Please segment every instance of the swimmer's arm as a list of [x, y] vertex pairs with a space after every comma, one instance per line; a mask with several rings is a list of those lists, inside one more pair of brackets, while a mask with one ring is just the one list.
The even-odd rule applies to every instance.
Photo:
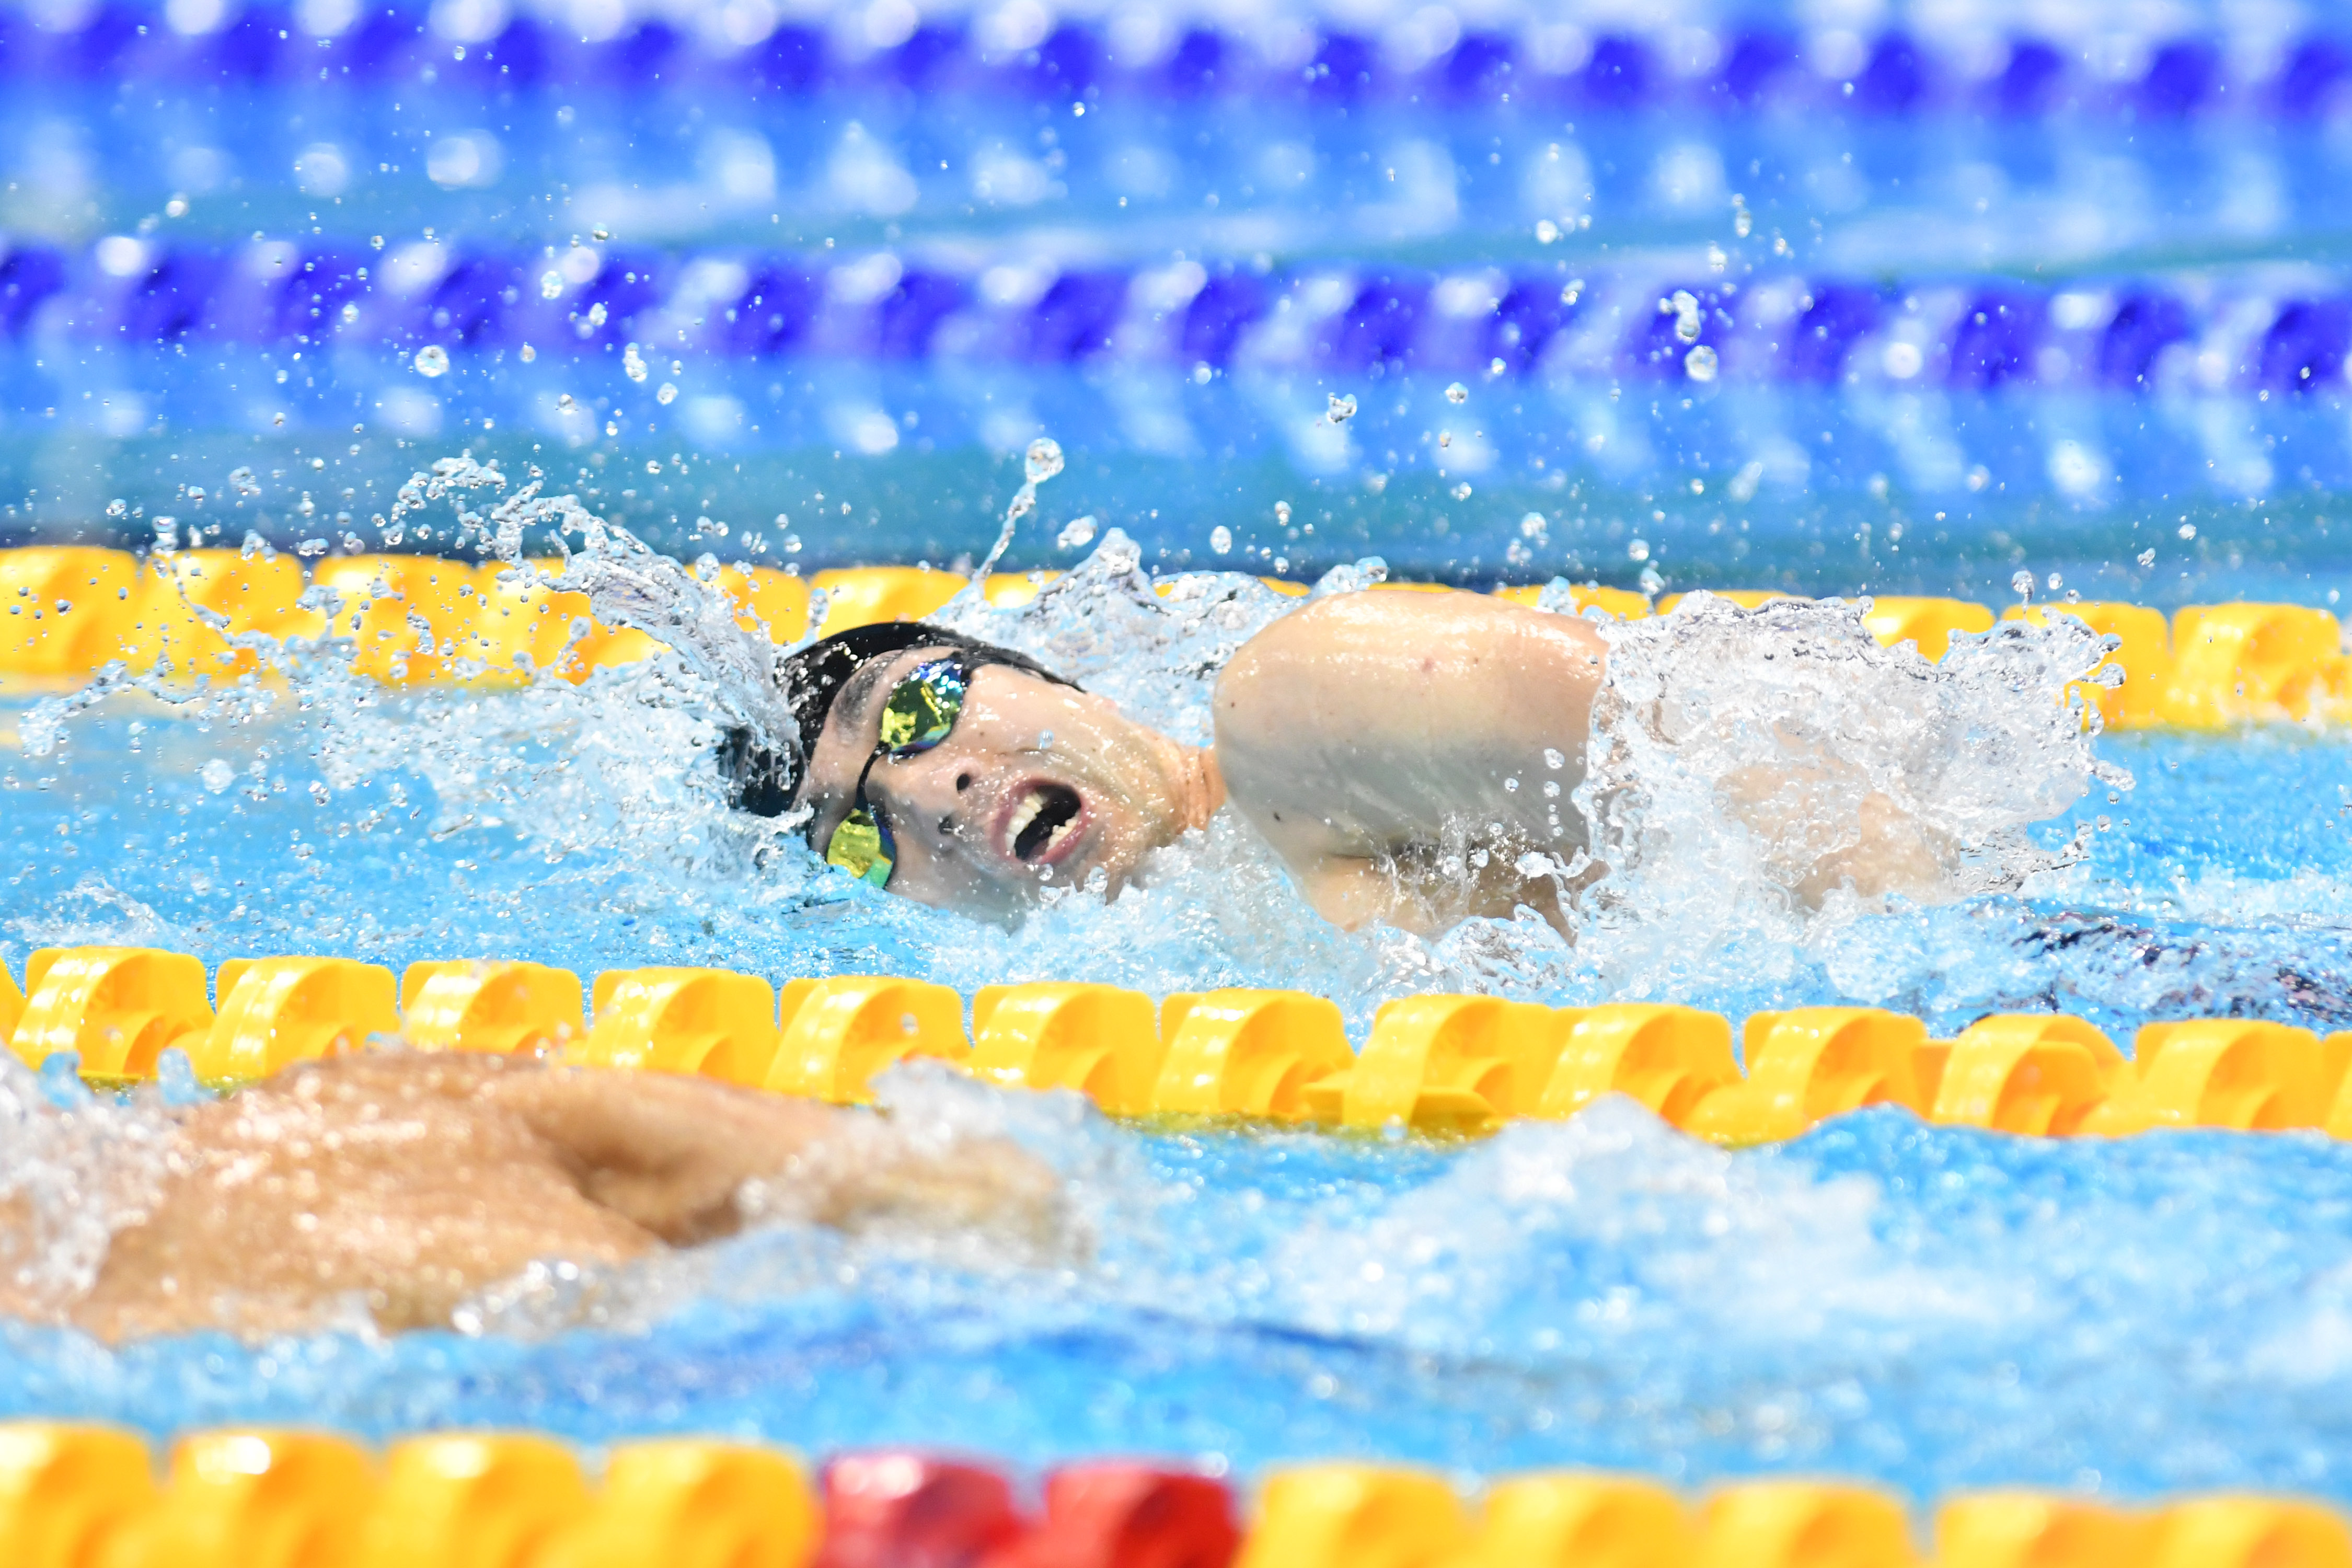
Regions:
[[783, 1096], [662, 1073], [581, 1072], [558, 1069], [502, 1076], [485, 1093], [525, 1119], [534, 1133], [558, 1152], [585, 1196], [673, 1245], [688, 1245], [732, 1233], [742, 1220], [737, 1196], [748, 1182], [762, 1182], [775, 1194], [772, 1204], [825, 1225], [849, 1229], [902, 1218], [943, 1227], [1001, 1224], [1041, 1238], [1054, 1231], [1058, 1215], [1059, 1190], [1045, 1168], [1010, 1143], [977, 1138], [934, 1149], [880, 1118]]
[[[1221, 677], [1215, 697], [1216, 754], [1231, 799], [1294, 865], [1332, 856], [1374, 857], [1398, 842], [1434, 837], [1444, 811], [1478, 811], [1506, 798], [1505, 778], [1556, 776], [1571, 788], [1580, 774], [1592, 700], [1599, 688], [1606, 646], [1591, 624], [1468, 593], [1364, 592], [1320, 600], [1280, 619], [1244, 645]], [[1564, 771], [1547, 773], [1542, 753], [1549, 748], [1564, 753]]]
[[1723, 806], [1762, 840], [1768, 865], [1802, 907], [1818, 910], [1834, 889], [1846, 886], [1868, 900], [1891, 895], [1927, 896], [1942, 884], [1958, 848], [1947, 836], [1836, 759], [1793, 760], [1784, 766], [1743, 768], [1725, 775], [1717, 789]]

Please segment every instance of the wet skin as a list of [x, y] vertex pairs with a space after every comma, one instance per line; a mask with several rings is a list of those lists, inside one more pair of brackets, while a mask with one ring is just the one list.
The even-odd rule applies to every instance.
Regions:
[[[1015, 917], [1050, 886], [1083, 885], [1097, 868], [1110, 894], [1136, 878], [1150, 852], [1205, 824], [1225, 798], [1269, 840], [1321, 915], [1349, 929], [1375, 920], [1430, 931], [1475, 914], [1507, 915], [1518, 902], [1557, 911], [1564, 866], [1582, 845], [1582, 821], [1567, 798], [1583, 775], [1585, 739], [1607, 647], [1592, 625], [1477, 595], [1369, 592], [1315, 601], [1274, 624], [1239, 649], [1215, 689], [1213, 748], [1188, 748], [1129, 720], [1107, 700], [999, 666], [978, 669], [952, 734], [930, 752], [875, 763], [866, 795], [887, 820], [900, 849], [891, 891], [989, 919]], [[890, 687], [937, 651], [915, 648], [862, 669], [835, 704], [814, 750], [803, 803], [813, 806], [810, 842], [821, 847], [852, 805]], [[1531, 851], [1549, 868], [1519, 870]]]
[[[1048, 1172], [1009, 1144], [976, 1139], [943, 1147], [913, 1140], [878, 1117], [675, 1075], [545, 1067], [502, 1058], [376, 1052], [306, 1065], [184, 1114], [170, 1139], [166, 1178], [139, 1220], [115, 1234], [93, 1286], [61, 1316], [106, 1340], [213, 1326], [250, 1334], [303, 1331], [358, 1310], [386, 1330], [446, 1325], [465, 1298], [544, 1258], [608, 1265], [722, 1237], [740, 1227], [746, 1183], [763, 1183], [766, 1206], [832, 1226], [992, 1227], [1014, 1244], [1047, 1244], [1059, 1226], [1059, 1191]], [[0, 1243], [22, 1257], [27, 1216], [0, 1205]], [[59, 1316], [57, 1307], [13, 1298], [0, 1277], [0, 1310], [17, 1317]]]

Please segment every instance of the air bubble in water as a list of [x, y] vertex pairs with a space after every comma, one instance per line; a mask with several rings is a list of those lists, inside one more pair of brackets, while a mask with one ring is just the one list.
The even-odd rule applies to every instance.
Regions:
[[557, 405], [560, 410], [565, 413], [574, 412], [578, 406], [574, 396], [568, 393], [560, 394], [557, 399]]
[[560, 297], [562, 291], [564, 280], [561, 271], [550, 269], [543, 274], [540, 283], [540, 291], [542, 299], [552, 300]]
[[1332, 395], [1328, 396], [1328, 420], [1334, 425], [1341, 425], [1355, 416], [1358, 409], [1357, 399], [1351, 395]]
[[2136, 559], [2138, 564], [2144, 568], [2153, 566], [2156, 557], [2156, 552], [2152, 547], [2140, 552]]
[[250, 467], [240, 466], [229, 471], [228, 482], [238, 496], [247, 498], [260, 495], [262, 488], [254, 470]]
[[2197, 535], [2197, 528], [2192, 524], [2184, 523], [2177, 530], [2178, 537], [2183, 541], [2193, 540]]
[[1664, 580], [1654, 565], [1645, 565], [1637, 579], [1637, 587], [1645, 597], [1655, 597], [1664, 588]]
[[2011, 590], [2023, 599], [2030, 601], [2034, 587], [2032, 573], [2026, 570], [2021, 570], [2013, 574], [2011, 584]]
[[2050, 591], [2055, 592], [2061, 589], [2063, 584], [2062, 574], [2053, 571], [2048, 576], [2046, 585]]
[[1218, 525], [1213, 529], [1210, 537], [1211, 548], [1214, 553], [1222, 555], [1229, 552], [1233, 547], [1233, 537], [1229, 528], [1223, 525]]
[[1547, 747], [1542, 755], [1548, 768], [1557, 771], [1565, 765], [1566, 758], [1564, 753], [1557, 748]]
[[1629, 542], [1627, 552], [1630, 560], [1636, 563], [1645, 562], [1650, 558], [1651, 549], [1649, 542], [1644, 539], [1637, 537]]
[[667, 406], [677, 397], [677, 389], [670, 383], [666, 382], [658, 387], [656, 395], [657, 403]]
[[1455, 500], [1467, 500], [1473, 492], [1473, 487], [1466, 481], [1457, 482], [1450, 493]]
[[632, 382], [642, 383], [647, 379], [648, 368], [634, 342], [625, 348], [623, 365], [625, 373]]
[[646, 470], [648, 475], [658, 475], [662, 470], [662, 463], [657, 459], [649, 459], [646, 462]]
[[1287, 525], [1293, 514], [1293, 510], [1289, 502], [1285, 500], [1276, 502], [1274, 510], [1278, 524]]
[[341, 308], [340, 314], [342, 321], [347, 325], [358, 321], [360, 315], [360, 310], [356, 302], [346, 302]]
[[413, 366], [416, 373], [428, 378], [438, 378], [449, 370], [449, 358], [445, 349], [436, 344], [428, 344], [416, 352], [413, 361]]
[[199, 777], [205, 790], [216, 795], [223, 793], [233, 784], [236, 775], [234, 766], [224, 759], [215, 757], [204, 763], [199, 771]]
[[1064, 453], [1056, 442], [1049, 437], [1039, 437], [1029, 444], [1024, 459], [1025, 477], [1031, 484], [1040, 483], [1059, 474], [1065, 466]]
[[1066, 550], [1083, 548], [1094, 540], [1097, 529], [1096, 520], [1090, 515], [1072, 521], [1057, 535], [1057, 545]]
[[1685, 359], [1685, 372], [1691, 380], [1702, 383], [1711, 383], [1717, 378], [1719, 367], [1718, 355], [1709, 345], [1700, 344], [1690, 349]]
[[519, 356], [521, 361], [526, 363], [534, 362], [537, 356], [536, 349], [531, 344], [525, 342], [519, 351]]
[[119, 498], [109, 502], [105, 510], [106, 515], [111, 518], [121, 518], [126, 515], [128, 510], [127, 501]]
[[1455, 381], [1445, 388], [1444, 395], [1449, 402], [1458, 405], [1465, 403], [1468, 395], [1468, 390], [1465, 384]]
[[609, 240], [610, 237], [609, 231], [601, 226], [591, 229], [592, 237], [600, 244]]

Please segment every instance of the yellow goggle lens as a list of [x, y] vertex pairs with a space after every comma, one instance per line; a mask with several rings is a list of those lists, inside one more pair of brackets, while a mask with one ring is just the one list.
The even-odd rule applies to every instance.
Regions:
[[868, 810], [862, 807], [852, 811], [835, 829], [828, 841], [824, 857], [827, 863], [877, 887], [886, 886], [895, 868], [894, 845]]

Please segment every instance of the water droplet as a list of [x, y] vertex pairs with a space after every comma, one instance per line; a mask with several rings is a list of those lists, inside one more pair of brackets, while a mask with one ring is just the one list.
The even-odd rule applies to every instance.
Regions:
[[519, 351], [519, 357], [522, 362], [527, 363], [534, 362], [537, 356], [537, 352], [531, 344], [525, 342]]
[[2033, 589], [2033, 576], [2030, 571], [2021, 570], [2013, 574], [2011, 583], [2011, 590], [2023, 599], [2030, 601]]
[[1703, 325], [1698, 300], [1686, 290], [1677, 290], [1665, 303], [1675, 318], [1675, 331], [1678, 338], [1685, 342], [1694, 342], [1700, 336]]
[[660, 385], [656, 394], [657, 403], [666, 405], [673, 402], [678, 395], [675, 384], [666, 382]]
[[1627, 552], [1630, 560], [1636, 563], [1646, 562], [1650, 557], [1651, 548], [1647, 541], [1637, 537], [1629, 542]]
[[1690, 349], [1685, 359], [1685, 372], [1691, 380], [1702, 383], [1711, 383], [1717, 378], [1719, 367], [1718, 357], [1714, 348], [1705, 344], [1698, 344]]
[[416, 373], [428, 378], [438, 378], [449, 370], [449, 358], [445, 349], [438, 345], [429, 344], [416, 352], [413, 361], [413, 366]]
[[1213, 552], [1220, 555], [1229, 552], [1233, 547], [1233, 537], [1230, 530], [1226, 526], [1219, 525], [1213, 529], [1210, 537], [1210, 544]]
[[1359, 409], [1357, 400], [1353, 395], [1332, 395], [1328, 397], [1328, 420], [1334, 425], [1341, 425], [1353, 417]]
[[560, 297], [563, 289], [564, 279], [559, 270], [550, 269], [542, 275], [540, 285], [540, 291], [543, 299], [551, 300]]
[[1027, 480], [1032, 483], [1041, 483], [1062, 472], [1065, 463], [1064, 454], [1057, 443], [1050, 437], [1039, 437], [1030, 443], [1024, 457], [1024, 470]]
[[632, 382], [644, 383], [648, 377], [648, 365], [641, 356], [635, 344], [630, 343], [625, 350], [623, 363], [625, 373]]
[[2052, 572], [2047, 577], [2047, 586], [2050, 591], [2056, 592], [2063, 586], [2063, 575], [2056, 572]]
[[1449, 384], [1444, 393], [1449, 402], [1458, 405], [1465, 403], [1468, 395], [1468, 390], [1465, 384], [1457, 381]]
[[1654, 597], [1664, 588], [1664, 579], [1654, 565], [1646, 565], [1637, 579], [1637, 586], [1645, 596]]
[[1097, 527], [1096, 520], [1090, 515], [1072, 521], [1057, 535], [1057, 543], [1061, 548], [1068, 550], [1083, 548], [1094, 540]]

